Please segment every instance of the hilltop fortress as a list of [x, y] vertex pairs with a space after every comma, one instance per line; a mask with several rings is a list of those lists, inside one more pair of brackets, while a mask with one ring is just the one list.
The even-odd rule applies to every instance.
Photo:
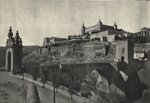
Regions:
[[[93, 76], [91, 80], [97, 82], [92, 86], [95, 88], [94, 91], [98, 96], [105, 96], [106, 101], [112, 100], [111, 91], [111, 86], [113, 89], [115, 88], [125, 95], [121, 98], [127, 97], [128, 100], [132, 102], [138, 99], [142, 96], [142, 91], [146, 88], [140, 83], [139, 77], [137, 73], [143, 66], [143, 61], [135, 60], [134, 55], [134, 44], [135, 40], [133, 38], [134, 34], [130, 33], [118, 28], [116, 23], [112, 26], [104, 25], [100, 20], [96, 25], [89, 27], [85, 27], [84, 24], [81, 28], [81, 35], [69, 35], [68, 38], [50, 37], [44, 38], [43, 46], [36, 51], [34, 51], [25, 57], [23, 60], [24, 63], [32, 63], [33, 61], [40, 64], [40, 71], [46, 70], [49, 75], [53, 74], [53, 69], [60, 69], [65, 76], [62, 80], [63, 80], [64, 86], [68, 86], [66, 78], [69, 78], [71, 74], [74, 81], [78, 81], [79, 84], [73, 87], [78, 91], [85, 93], [90, 90], [87, 88], [88, 84], [89, 79], [90, 81], [90, 76]], [[138, 38], [146, 36], [143, 31], [141, 36], [140, 34]], [[99, 77], [102, 79], [99, 81]], [[144, 89], [139, 89], [142, 87]], [[95, 80], [92, 79], [95, 77]], [[100, 93], [103, 92], [103, 94]]]
[[77, 35], [69, 35], [67, 40], [67, 38], [64, 38], [53, 37], [49, 38], [49, 37], [44, 38], [43, 46], [48, 46], [59, 45], [63, 45], [70, 44], [79, 43], [93, 41], [97, 40], [98, 41], [106, 41], [111, 42], [122, 39], [128, 38], [130, 37], [132, 33], [127, 32], [121, 29], [118, 29], [118, 27], [116, 23], [115, 22], [113, 26], [105, 25], [100, 21], [102, 20], [99, 20], [97, 24], [93, 26], [89, 27], [85, 27], [84, 24], [82, 25], [81, 30], [81, 34]]
[[[63, 61], [64, 60], [68, 59], [66, 58], [82, 59], [82, 61], [88, 62], [86, 60], [93, 61], [96, 59], [100, 59], [102, 60], [98, 62], [106, 62], [120, 61], [122, 56], [125, 57], [125, 61], [128, 63], [130, 59], [132, 61], [134, 57], [134, 44], [133, 40], [130, 40], [132, 33], [130, 33], [118, 28], [117, 24], [115, 22], [113, 26], [105, 25], [99, 20], [97, 24], [93, 26], [89, 27], [85, 27], [84, 24], [82, 25], [81, 30], [81, 35], [69, 35], [68, 38], [50, 37], [51, 38], [48, 37], [44, 38], [43, 45], [42, 47], [38, 49], [38, 53], [42, 55], [49, 55], [53, 57], [62, 57]], [[94, 60], [91, 59], [94, 58]], [[115, 50], [115, 54], [114, 52]]]

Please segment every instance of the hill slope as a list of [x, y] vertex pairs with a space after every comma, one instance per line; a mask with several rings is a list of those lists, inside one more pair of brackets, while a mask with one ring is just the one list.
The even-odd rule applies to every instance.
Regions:
[[[82, 55], [84, 55], [80, 58], [75, 58], [70, 51], [66, 49], [66, 50], [63, 55], [59, 56], [52, 56], [49, 54], [40, 54], [36, 51], [34, 51], [29, 54], [23, 58], [23, 62], [25, 63], [26, 62], [30, 62], [34, 61], [38, 63], [42, 63], [47, 64], [52, 63], [50, 64], [61, 62], [59, 61], [60, 59], [63, 64], [66, 64], [70, 62], [77, 63], [90, 63], [107, 62], [113, 62], [113, 61], [116, 56], [116, 48], [114, 43], [110, 43], [110, 48], [108, 52], [108, 55], [106, 56], [102, 54], [102, 55], [100, 54], [100, 56], [98, 55], [99, 56], [95, 56], [92, 54], [100, 53], [104, 50], [102, 49], [104, 48], [99, 48], [99, 50], [95, 49], [95, 47], [99, 46], [103, 45], [102, 44], [95, 42], [93, 43], [86, 43], [86, 45], [81, 45], [82, 49]], [[135, 44], [134, 47], [134, 52], [143, 52], [145, 50], [150, 50], [150, 43], [143, 43], [139, 44]], [[93, 46], [91, 47], [89, 48], [91, 49], [88, 49], [89, 47], [87, 46]], [[77, 49], [78, 50], [81, 48]]]

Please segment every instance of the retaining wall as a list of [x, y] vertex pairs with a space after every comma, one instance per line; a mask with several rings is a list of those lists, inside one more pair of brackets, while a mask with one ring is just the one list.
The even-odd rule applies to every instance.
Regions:
[[40, 99], [38, 94], [37, 87], [33, 84], [25, 84], [25, 88], [27, 93], [25, 94], [27, 94], [26, 97], [26, 103], [40, 103]]

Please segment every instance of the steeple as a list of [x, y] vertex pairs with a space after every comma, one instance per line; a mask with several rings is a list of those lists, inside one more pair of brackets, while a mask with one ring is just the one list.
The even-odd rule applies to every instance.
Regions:
[[115, 30], [116, 28], [117, 30], [117, 26], [115, 21], [113, 26]]
[[10, 27], [8, 35], [9, 40], [10, 39], [12, 39], [13, 35], [11, 27]]
[[101, 27], [102, 23], [101, 20], [100, 18], [98, 24], [100, 24]]
[[101, 19], [99, 19], [99, 24], [101, 21]]
[[100, 32], [102, 30], [102, 26], [103, 26], [100, 18], [97, 24], [97, 28]]
[[19, 36], [18, 29], [15, 37], [15, 41], [18, 46], [20, 38]]
[[81, 28], [81, 34], [82, 36], [85, 32], [85, 30], [84, 21], [83, 24]]
[[19, 36], [18, 29], [16, 35], [17, 36]]
[[84, 25], [84, 21], [82, 27], [86, 27]]

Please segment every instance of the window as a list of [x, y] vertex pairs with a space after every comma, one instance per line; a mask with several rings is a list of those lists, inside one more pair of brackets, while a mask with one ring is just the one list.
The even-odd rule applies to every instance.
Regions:
[[103, 41], [108, 41], [106, 36], [104, 36], [103, 39]]
[[124, 46], [122, 49], [122, 52], [124, 52]]

